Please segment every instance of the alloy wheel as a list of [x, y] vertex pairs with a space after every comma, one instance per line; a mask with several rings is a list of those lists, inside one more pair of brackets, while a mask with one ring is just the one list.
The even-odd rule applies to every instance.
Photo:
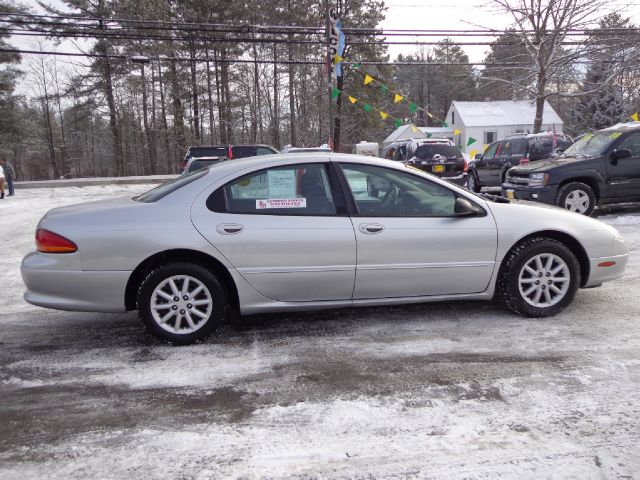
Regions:
[[523, 299], [531, 306], [540, 308], [553, 306], [562, 300], [568, 292], [570, 284], [571, 276], [569, 268], [567, 264], [562, 258], [557, 255], [549, 253], [543, 253], [530, 258], [521, 269], [518, 279], [518, 287]]
[[169, 332], [179, 334], [188, 334], [196, 331], [206, 324], [211, 315], [213, 308], [213, 299], [211, 293], [204, 283], [194, 277], [186, 275], [179, 275], [166, 278], [155, 288], [151, 296], [150, 311], [155, 322], [163, 329]]

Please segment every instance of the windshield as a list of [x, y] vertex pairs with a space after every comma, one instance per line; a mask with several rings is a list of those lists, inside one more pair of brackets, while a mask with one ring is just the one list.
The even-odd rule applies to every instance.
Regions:
[[569, 156], [574, 156], [578, 155], [585, 156], [595, 156], [600, 155], [605, 152], [612, 142], [616, 140], [621, 134], [620, 132], [597, 132], [596, 134], [590, 133], [585, 135], [579, 140], [564, 151], [564, 155]]
[[143, 203], [151, 203], [159, 200], [169, 194], [198, 179], [207, 174], [207, 170], [200, 170], [195, 172], [180, 176], [174, 179], [168, 181], [136, 197], [133, 197], [133, 200]]
[[441, 155], [447, 158], [463, 158], [461, 153], [456, 147], [448, 145], [428, 144], [430, 145], [422, 145], [417, 148], [415, 155], [418, 159], [427, 160], [432, 159], [435, 154]]
[[228, 147], [193, 147], [189, 149], [189, 157], [199, 157], [222, 156], [226, 156], [228, 152]]

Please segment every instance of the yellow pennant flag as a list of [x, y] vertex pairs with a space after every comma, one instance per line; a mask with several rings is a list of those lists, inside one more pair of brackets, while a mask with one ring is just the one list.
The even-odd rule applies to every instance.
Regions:
[[476, 149], [473, 149], [469, 152], [469, 156], [471, 160], [474, 160], [476, 155], [478, 154], [478, 151]]
[[370, 83], [374, 80], [374, 78], [368, 75], [365, 75], [364, 84], [365, 85], [369, 84]]
[[341, 62], [345, 59], [344, 58], [337, 54], [336, 54], [333, 59], [333, 64], [336, 64]]
[[382, 111], [379, 111], [379, 113], [381, 117], [383, 120], [387, 118], [389, 115], [389, 114]]
[[411, 128], [412, 132], [416, 133], [420, 130], [414, 125], [411, 125]]
[[396, 93], [394, 99], [394, 103], [397, 103], [403, 100], [404, 97], [401, 95]]
[[455, 135], [458, 135], [462, 133], [461, 130], [457, 129], [455, 129], [453, 133], [455, 137]]
[[348, 96], [349, 101], [353, 104], [355, 104], [357, 102], [357, 98], [356, 98], [352, 96]]
[[636, 122], [640, 121], [639, 118], [639, 114], [640, 113], [636, 112], [629, 117], [634, 120]]

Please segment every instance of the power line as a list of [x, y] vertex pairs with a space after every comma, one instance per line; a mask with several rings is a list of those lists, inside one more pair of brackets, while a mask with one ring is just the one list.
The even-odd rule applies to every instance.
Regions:
[[[513, 68], [530, 68], [531, 64], [526, 62], [462, 62], [458, 63], [446, 62], [420, 62], [416, 61], [406, 62], [398, 62], [370, 61], [364, 60], [356, 62], [341, 62], [347, 66], [357, 64], [362, 65], [383, 66], [479, 66]], [[290, 64], [313, 65], [326, 65], [326, 61], [318, 60], [278, 60], [275, 62], [271, 60], [236, 59], [224, 59], [207, 57], [201, 58], [191, 58], [163, 56], [150, 56], [145, 58], [151, 61], [163, 61], [194, 62], [198, 63], [209, 62], [227, 63]], [[10, 53], [63, 56], [93, 58], [109, 58], [127, 61], [131, 60], [131, 56], [122, 54], [106, 54], [50, 51], [16, 49], [0, 48], [0, 53]], [[599, 62], [601, 63], [614, 64], [623, 62], [620, 60], [608, 60]], [[587, 61], [575, 61], [574, 64], [589, 64], [594, 63]]]

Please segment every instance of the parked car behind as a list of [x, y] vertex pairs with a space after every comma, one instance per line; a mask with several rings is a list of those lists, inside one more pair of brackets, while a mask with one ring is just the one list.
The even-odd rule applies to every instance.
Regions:
[[253, 156], [268, 155], [280, 153], [275, 148], [268, 145], [209, 145], [207, 146], [191, 146], [188, 148], [180, 168], [181, 174], [185, 169], [187, 164], [191, 158], [198, 157], [226, 157], [229, 159], [243, 158]]
[[503, 195], [513, 199], [531, 200], [559, 206], [589, 216], [597, 205], [640, 201], [640, 122], [631, 122], [616, 125], [612, 127], [584, 135], [581, 139], [568, 148], [558, 157], [512, 168], [507, 173], [505, 182], [502, 186]]
[[564, 150], [574, 143], [569, 136], [562, 134], [555, 134], [556, 139], [554, 145], [554, 135], [551, 131], [537, 134], [517, 134], [508, 136], [504, 139], [490, 144], [485, 152], [479, 155], [469, 163], [468, 178], [468, 189], [478, 193], [482, 187], [499, 187], [503, 182], [508, 169], [517, 165], [526, 164], [550, 157], [557, 152]]
[[21, 271], [27, 290], [24, 298], [34, 305], [65, 310], [119, 312], [137, 309], [147, 330], [164, 341], [185, 345], [203, 339], [235, 311], [242, 314], [452, 300], [498, 300], [515, 312], [532, 318], [557, 314], [571, 302], [578, 288], [594, 286], [623, 275], [629, 248], [615, 229], [599, 221], [561, 210], [479, 195], [398, 162], [354, 155], [318, 153], [225, 161], [180, 177], [139, 196], [54, 208], [41, 219], [36, 230], [36, 250], [22, 260]]

